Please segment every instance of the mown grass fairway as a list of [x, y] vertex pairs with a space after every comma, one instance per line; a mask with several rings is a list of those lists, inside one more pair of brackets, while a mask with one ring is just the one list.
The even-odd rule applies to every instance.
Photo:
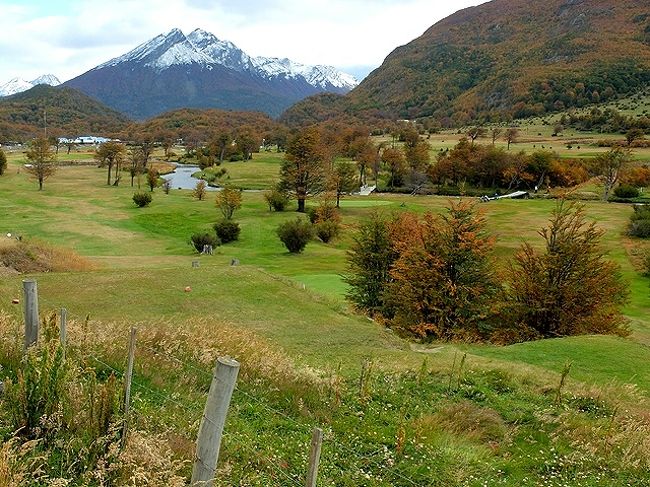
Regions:
[[[222, 476], [234, 485], [293, 485], [300, 480], [310, 425], [328, 424], [330, 442], [322, 463], [323, 485], [368, 486], [412, 485], [403, 475], [423, 485], [574, 485], [645, 485], [636, 456], [616, 457], [626, 441], [643, 445], [644, 430], [622, 423], [619, 437], [607, 432], [619, 412], [606, 401], [621, 400], [624, 408], [644, 410], [650, 395], [650, 281], [634, 268], [645, 244], [624, 236], [631, 209], [628, 205], [588, 202], [588, 216], [606, 231], [603, 244], [630, 284], [630, 301], [625, 310], [633, 334], [627, 338], [592, 336], [540, 341], [504, 347], [448, 343], [412, 344], [350, 309], [344, 298], [346, 287], [341, 278], [354, 227], [375, 211], [443, 212], [448, 199], [381, 194], [365, 198], [345, 197], [342, 201], [343, 235], [331, 244], [310, 243], [302, 255], [290, 255], [274, 233], [279, 222], [297, 217], [296, 212], [270, 213], [260, 191], [244, 192], [242, 209], [234, 214], [242, 229], [239, 241], [218, 248], [214, 256], [198, 256], [188, 242], [191, 233], [207, 230], [220, 217], [211, 193], [206, 201], [196, 201], [187, 190], [155, 191], [151, 206], [138, 210], [130, 199], [133, 191], [125, 177], [119, 188], [105, 185], [105, 171], [92, 166], [64, 167], [39, 190], [21, 169], [22, 155], [12, 153], [8, 172], [0, 180], [0, 236], [7, 232], [73, 249], [97, 263], [95, 271], [37, 274], [42, 311], [66, 306], [72, 319], [81, 322], [89, 314], [96, 335], [104, 337], [109, 364], [122, 367], [124, 343], [129, 325], [139, 325], [143, 333], [136, 406], [142, 413], [140, 427], [165, 429], [173, 423], [174, 454], [189, 459], [197, 425], [182, 407], [199, 417], [207, 379], [186, 364], [204, 368], [209, 380], [210, 359], [214, 352], [240, 354], [245, 372], [228, 422]], [[496, 243], [497, 266], [504, 267], [524, 239], [541, 246], [537, 231], [546, 223], [555, 201], [537, 199], [525, 201], [499, 201], [481, 205]], [[265, 188], [281, 160], [274, 154], [253, 163], [229, 163], [230, 179], [251, 188]], [[12, 297], [20, 297], [22, 276], [0, 275], [0, 311], [21, 320], [21, 307], [11, 304]], [[358, 380], [363, 361], [373, 364], [375, 375], [366, 396]], [[560, 373], [567, 362], [572, 363], [563, 403], [554, 400]], [[181, 367], [164, 361], [167, 352], [188, 361]], [[171, 395], [176, 405], [162, 403], [155, 394]], [[293, 482], [276, 474], [280, 467]], [[340, 372], [343, 384], [331, 379]], [[243, 394], [254, 394], [259, 404]], [[608, 451], [608, 440], [618, 445]]]

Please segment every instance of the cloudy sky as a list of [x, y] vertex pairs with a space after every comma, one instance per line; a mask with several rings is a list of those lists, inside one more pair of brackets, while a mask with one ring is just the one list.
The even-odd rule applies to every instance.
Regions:
[[221, 39], [230, 40], [252, 56], [285, 57], [302, 63], [333, 65], [360, 78], [379, 65], [393, 49], [419, 36], [431, 25], [459, 9], [479, 4], [486, 0], [177, 0], [0, 0], [0, 85], [15, 76], [30, 80], [42, 74], [51, 73], [65, 81], [131, 49], [157, 35], [177, 27], [187, 34], [198, 27], [211, 32]]

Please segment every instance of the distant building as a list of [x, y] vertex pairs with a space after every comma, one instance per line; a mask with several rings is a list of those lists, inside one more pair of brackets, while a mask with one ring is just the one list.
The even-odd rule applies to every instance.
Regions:
[[116, 139], [111, 139], [103, 137], [91, 136], [80, 136], [74, 139], [68, 138], [59, 138], [58, 140], [60, 144], [65, 144], [70, 143], [84, 145], [84, 144], [95, 145], [101, 144]]

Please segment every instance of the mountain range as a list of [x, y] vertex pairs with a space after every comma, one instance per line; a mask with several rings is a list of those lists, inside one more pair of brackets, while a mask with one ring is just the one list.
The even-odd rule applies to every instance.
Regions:
[[64, 83], [65, 86], [72, 87], [133, 118], [142, 119], [174, 109], [190, 107], [261, 111], [275, 116], [300, 99], [321, 92], [346, 93], [358, 83], [353, 77], [328, 66], [308, 66], [286, 59], [249, 56], [231, 42], [222, 40], [204, 30], [196, 29], [187, 36], [178, 28], [150, 40], [132, 50]]
[[52, 86], [56, 86], [60, 84], [59, 78], [51, 74], [45, 74], [31, 81], [27, 81], [21, 78], [16, 77], [1, 85], [0, 86], [0, 97], [8, 96], [28, 90], [40, 84], [44, 84]]

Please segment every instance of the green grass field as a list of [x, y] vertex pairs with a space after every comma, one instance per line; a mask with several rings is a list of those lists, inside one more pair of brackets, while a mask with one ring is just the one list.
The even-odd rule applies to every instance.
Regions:
[[[641, 276], [634, 263], [645, 244], [631, 240], [623, 233], [632, 210], [629, 205], [588, 202], [588, 216], [606, 231], [603, 244], [630, 284], [630, 300], [625, 310], [633, 334], [627, 338], [589, 336], [534, 342], [504, 347], [442, 343], [419, 346], [398, 338], [390, 331], [351, 310], [344, 298], [346, 289], [341, 276], [354, 227], [375, 211], [441, 212], [447, 203], [446, 198], [385, 195], [342, 199], [343, 235], [331, 244], [310, 243], [302, 255], [290, 255], [274, 233], [278, 223], [296, 217], [295, 212], [269, 213], [261, 192], [244, 192], [242, 209], [234, 215], [242, 227], [240, 241], [220, 247], [213, 256], [198, 256], [188, 242], [191, 233], [208, 229], [219, 217], [212, 194], [205, 202], [192, 199], [189, 191], [173, 190], [167, 196], [158, 188], [149, 207], [138, 210], [131, 201], [133, 190], [125, 177], [119, 187], [106, 186], [104, 170], [93, 167], [64, 167], [44, 185], [42, 193], [21, 168], [21, 154], [11, 154], [9, 170], [0, 179], [0, 236], [10, 233], [74, 249], [98, 264], [98, 269], [85, 272], [0, 277], [0, 310], [20, 320], [21, 309], [10, 301], [20, 296], [21, 278], [37, 278], [42, 309], [68, 308], [71, 318], [81, 320], [88, 315], [96, 326], [112, 322], [125, 333], [130, 325], [164, 323], [165, 334], [192, 332], [197, 340], [225, 326], [258, 337], [301, 368], [307, 367], [323, 378], [338, 368], [353, 392], [361, 363], [371, 357], [384, 379], [375, 383], [374, 403], [327, 412], [314, 405], [299, 405], [282, 384], [272, 407], [286, 407], [299, 421], [314, 417], [331, 423], [334, 433], [344, 437], [358, 428], [357, 454], [374, 458], [378, 445], [392, 445], [399, 424], [405, 423], [408, 438], [428, 436], [421, 451], [413, 438], [412, 457], [398, 460], [411, 478], [432, 479], [419, 466], [435, 456], [439, 485], [482, 485], [488, 477], [497, 485], [566, 485], [559, 483], [541, 483], [548, 473], [537, 471], [536, 461], [553, 462], [552, 446], [570, 458], [572, 436], [543, 414], [564, 414], [543, 391], [553, 387], [567, 361], [573, 363], [567, 387], [576, 397], [595, 388], [604, 397], [616, 397], [638, 407], [650, 398], [650, 279]], [[495, 255], [502, 266], [525, 239], [539, 246], [538, 230], [545, 224], [556, 202], [538, 199], [523, 201], [501, 201], [480, 205], [487, 215], [488, 229], [496, 238]], [[513, 436], [492, 452], [484, 436], [466, 438], [449, 430], [426, 433], [430, 421], [443, 421], [451, 402], [463, 400], [497, 411]], [[226, 163], [231, 183], [251, 189], [264, 189], [276, 178], [281, 158], [276, 153], [255, 154], [253, 161]], [[561, 475], [587, 472], [586, 482], [567, 485], [644, 485], [629, 482], [635, 469], [619, 463], [600, 482], [587, 455], [567, 470]], [[337, 483], [337, 461], [330, 455], [324, 463], [326, 485], [411, 485], [392, 477], [371, 480], [353, 475]], [[268, 423], [254, 427], [244, 408], [234, 413], [233, 424], [253, 436], [288, 426]], [[466, 352], [467, 375], [452, 396], [444, 385], [452, 382], [457, 359]], [[577, 431], [582, 423], [604, 425], [609, 419], [585, 417], [571, 408], [570, 420]], [[293, 485], [261, 474], [247, 485]], [[412, 379], [426, 357], [429, 382]], [[500, 395], [503, 377], [516, 384]], [[241, 464], [236, 448], [228, 454], [234, 465]], [[392, 382], [394, 374], [406, 374], [403, 382]], [[240, 266], [230, 266], [232, 258], [240, 260]], [[363, 425], [358, 418], [365, 414], [369, 418]], [[293, 442], [297, 431], [286, 433]], [[549, 439], [556, 433], [559, 444]]]
[[[258, 280], [275, 282], [272, 276], [280, 276], [280, 284], [299, 296], [305, 292], [317, 295], [335, 312], [348, 309], [343, 297], [345, 288], [340, 276], [345, 270], [345, 252], [354, 226], [375, 211], [442, 211], [447, 203], [446, 198], [379, 195], [366, 198], [350, 197], [342, 199], [343, 237], [331, 244], [310, 243], [302, 256], [289, 254], [274, 233], [279, 222], [296, 216], [291, 212], [279, 213], [269, 212], [260, 193], [245, 193], [243, 208], [235, 215], [242, 228], [240, 241], [219, 248], [215, 256], [197, 257], [189, 243], [189, 235], [200, 230], [209, 230], [218, 215], [212, 196], [203, 202], [192, 199], [188, 191], [174, 190], [168, 195], [157, 189], [150, 207], [138, 210], [129, 199], [133, 191], [127, 183], [116, 188], [103, 185], [103, 170], [92, 167], [65, 167], [46, 183], [44, 191], [37, 192], [35, 183], [13, 169], [0, 180], [0, 192], [11, 196], [3, 198], [0, 230], [43, 240], [72, 249], [97, 261], [103, 269], [82, 275], [86, 282], [77, 293], [69, 287], [79, 276], [55, 274], [40, 277], [44, 286], [52, 286], [57, 306], [66, 304], [80, 316], [90, 313], [102, 319], [140, 319], [174, 315], [174, 311], [199, 315], [219, 288], [219, 282], [228, 282], [219, 294], [219, 300], [237, 300], [259, 302], [254, 296]], [[623, 236], [631, 209], [625, 204], [588, 203], [588, 214], [606, 230], [604, 245], [630, 281], [632, 293], [628, 311], [636, 339], [650, 345], [650, 299], [647, 280], [634, 271], [629, 255], [638, 244]], [[524, 240], [540, 243], [537, 232], [545, 223], [555, 203], [550, 200], [492, 202], [482, 206], [487, 215], [488, 227], [497, 240], [495, 253], [501, 261], [510, 257]], [[282, 332], [281, 313], [265, 327], [258, 325], [260, 332], [276, 339], [281, 346], [296, 349], [294, 333]], [[241, 283], [252, 287], [240, 296], [229, 276], [238, 271], [228, 267], [232, 258], [238, 258], [249, 277]], [[225, 306], [216, 311], [216, 317], [237, 321], [238, 312], [231, 312], [232, 306]], [[3, 280], [3, 294], [10, 296], [18, 286], [19, 278]], [[346, 319], [368, 329], [366, 319], [347, 314]], [[191, 284], [196, 291], [189, 296], [179, 291]], [[195, 258], [201, 261], [201, 270], [193, 270], [190, 265]], [[151, 306], [144, 308], [138, 305], [148, 294]], [[548, 362], [550, 369], [557, 370], [562, 360]], [[104, 289], [107, 285], [117, 293], [106, 297]], [[276, 167], [271, 161], [265, 160], [255, 164]], [[317, 323], [320, 310], [309, 318]], [[106, 300], [117, 305], [96, 306]], [[349, 333], [343, 333], [341, 341], [349, 340]], [[140, 295], [140, 299], [133, 298], [134, 287]], [[44, 293], [43, 299], [48, 303], [50, 293]], [[385, 332], [376, 327], [378, 337]], [[261, 175], [266, 181], [269, 170]], [[643, 385], [650, 390], [650, 380]]]

